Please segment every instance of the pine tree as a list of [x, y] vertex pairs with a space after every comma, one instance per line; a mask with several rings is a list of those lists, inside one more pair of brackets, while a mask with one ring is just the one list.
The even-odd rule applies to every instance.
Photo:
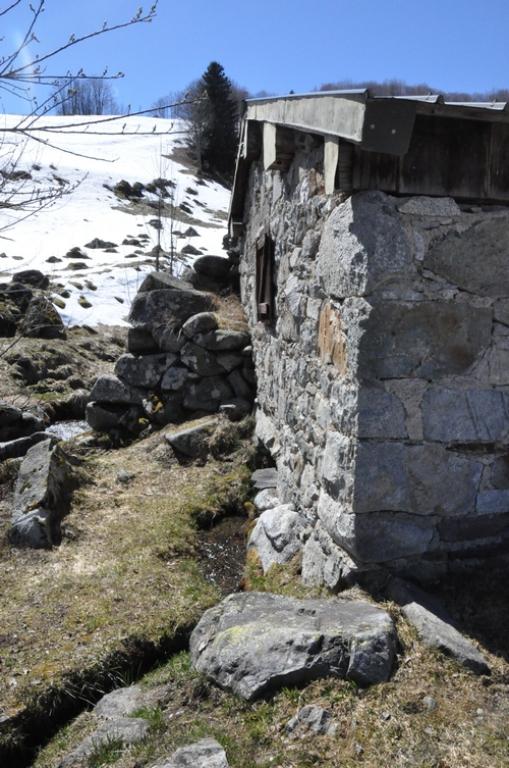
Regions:
[[207, 116], [204, 127], [201, 149], [201, 159], [204, 168], [223, 177], [227, 180], [231, 180], [234, 172], [238, 141], [238, 106], [235, 99], [231, 82], [225, 73], [222, 65], [217, 62], [211, 62], [201, 79], [203, 89], [203, 93], [207, 100]]

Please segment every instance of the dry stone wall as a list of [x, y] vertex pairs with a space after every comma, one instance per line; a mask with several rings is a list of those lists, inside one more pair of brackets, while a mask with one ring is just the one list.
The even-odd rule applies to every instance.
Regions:
[[[303, 523], [290, 529], [298, 532], [304, 580], [335, 587], [354, 572], [385, 568], [426, 580], [507, 550], [509, 529], [509, 212], [506, 208], [462, 206], [449, 198], [395, 198], [376, 191], [345, 197], [323, 195], [322, 148], [298, 152], [288, 172], [264, 172], [259, 162], [252, 165], [245, 210], [245, 232], [241, 247], [241, 290], [251, 327], [258, 384], [257, 434], [277, 460], [279, 504], [292, 505]], [[272, 326], [256, 321], [256, 252], [266, 234], [274, 240], [276, 268], [276, 320]], [[283, 546], [294, 552], [289, 528], [279, 531], [279, 554]]]
[[[132, 325], [128, 333], [127, 352], [116, 361], [115, 375], [103, 375], [98, 378], [92, 390], [86, 413], [89, 424], [97, 431], [139, 434], [146, 429], [183, 421], [222, 410], [233, 420], [242, 418], [251, 412], [255, 388], [255, 378], [251, 355], [250, 338], [244, 318], [237, 320], [230, 318], [222, 305], [221, 297], [212, 292], [196, 289], [191, 282], [175, 278], [164, 272], [154, 272], [145, 278], [132, 304], [129, 319]], [[217, 271], [227, 259], [207, 256], [200, 259]], [[227, 291], [228, 302], [236, 299]]]

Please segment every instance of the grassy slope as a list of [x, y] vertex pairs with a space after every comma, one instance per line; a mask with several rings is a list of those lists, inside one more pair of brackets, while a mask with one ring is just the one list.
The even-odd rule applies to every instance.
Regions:
[[[71, 513], [66, 520], [68, 536], [60, 547], [50, 551], [12, 551], [5, 545], [0, 552], [2, 587], [0, 598], [1, 656], [0, 695], [1, 714], [12, 715], [32, 703], [51, 686], [65, 685], [66, 676], [74, 670], [92, 668], [114, 651], [123, 649], [129, 637], [156, 642], [195, 621], [205, 608], [217, 600], [216, 591], [203, 578], [194, 553], [197, 533], [195, 517], [203, 509], [217, 510], [233, 494], [238, 492], [246, 473], [240, 458], [229, 464], [220, 464], [212, 460], [202, 467], [194, 466], [182, 467], [173, 459], [160, 433], [129, 447], [107, 452], [93, 451], [81, 467], [88, 479], [75, 495]], [[121, 468], [135, 475], [128, 485], [120, 484], [115, 477]]]

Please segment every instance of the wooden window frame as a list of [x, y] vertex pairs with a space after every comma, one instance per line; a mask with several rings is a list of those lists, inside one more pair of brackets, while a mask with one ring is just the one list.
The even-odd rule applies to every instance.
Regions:
[[267, 235], [265, 235], [262, 246], [257, 248], [256, 257], [256, 304], [257, 320], [269, 325], [274, 324], [275, 316], [276, 278], [275, 263], [275, 242]]

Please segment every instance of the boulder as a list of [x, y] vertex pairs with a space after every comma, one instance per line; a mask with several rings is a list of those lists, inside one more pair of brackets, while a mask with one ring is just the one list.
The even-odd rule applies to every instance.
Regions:
[[392, 620], [386, 612], [366, 602], [342, 599], [313, 599], [301, 600], [268, 593], [237, 593], [229, 596], [223, 602], [206, 612], [191, 635], [190, 647], [193, 666], [226, 690], [230, 690], [249, 701], [275, 692], [283, 687], [298, 685], [327, 676], [350, 679], [362, 686], [387, 681], [393, 668], [397, 638]]
[[225, 281], [229, 276], [231, 268], [231, 262], [227, 258], [211, 255], [204, 255], [196, 259], [193, 263], [193, 267], [196, 272], [221, 282]]
[[239, 369], [235, 369], [227, 376], [227, 380], [238, 399], [239, 398], [249, 401], [253, 399], [253, 392], [251, 386], [247, 383]]
[[27, 435], [39, 430], [44, 429], [45, 425], [44, 419], [37, 416], [29, 411], [25, 411], [4, 401], [0, 401], [0, 441], [12, 439], [18, 437]]
[[37, 296], [32, 299], [29, 304], [21, 326], [21, 331], [22, 335], [29, 337], [49, 339], [66, 338], [66, 334], [63, 322], [58, 312], [50, 301], [43, 296]]
[[135, 325], [141, 325], [153, 329], [158, 326], [170, 326], [174, 328], [179, 327], [190, 317], [198, 313], [214, 309], [215, 301], [213, 295], [189, 289], [180, 287], [176, 288], [157, 289], [146, 291], [139, 291], [135, 297], [129, 315], [129, 320]]
[[421, 641], [427, 646], [441, 651], [455, 659], [463, 666], [475, 673], [489, 675], [490, 669], [485, 658], [470, 640], [465, 637], [450, 624], [446, 622], [418, 603], [413, 602], [402, 606], [403, 613], [409, 622], [414, 626]]
[[192, 371], [203, 377], [214, 376], [224, 373], [224, 368], [218, 362], [214, 354], [190, 341], [188, 341], [182, 348], [180, 352], [180, 360]]
[[181, 332], [180, 328], [169, 324], [160, 324], [152, 327], [152, 335], [159, 350], [167, 352], [178, 353], [187, 340], [187, 337]]
[[186, 427], [166, 434], [165, 439], [176, 452], [190, 458], [201, 458], [207, 455], [209, 448], [209, 440], [217, 426], [217, 419], [212, 418], [205, 420], [198, 424], [190, 428]]
[[268, 571], [273, 564], [285, 564], [300, 551], [302, 545], [299, 537], [303, 527], [301, 516], [297, 514], [290, 504], [282, 504], [263, 512], [257, 521], [248, 541], [248, 550], [255, 550], [260, 559], [264, 573]]
[[35, 432], [27, 437], [19, 437], [14, 440], [9, 440], [9, 442], [0, 444], [0, 461], [4, 461], [7, 459], [17, 459], [21, 456], [25, 456], [29, 448], [49, 438], [46, 432]]
[[182, 747], [175, 752], [171, 757], [169, 761], [158, 764], [157, 768], [229, 768], [226, 754], [222, 746], [216, 740], [209, 738], [205, 738], [192, 745]]
[[119, 427], [121, 419], [126, 414], [127, 406], [122, 409], [112, 404], [100, 404], [92, 401], [87, 404], [86, 409], [86, 420], [92, 429], [99, 432], [108, 432]]
[[138, 290], [138, 293], [144, 293], [156, 290], [178, 290], [185, 291], [191, 289], [192, 291], [192, 286], [184, 280], [176, 277], [167, 272], [159, 271], [148, 273], [142, 282]]
[[218, 362], [224, 370], [228, 373], [239, 367], [243, 365], [244, 359], [240, 353], [236, 352], [223, 352], [216, 355], [216, 357]]
[[202, 312], [189, 318], [182, 326], [182, 331], [188, 338], [192, 338], [195, 334], [204, 333], [218, 329], [218, 319], [216, 314], [212, 312]]
[[168, 368], [161, 381], [161, 389], [164, 391], [178, 391], [182, 389], [191, 375], [187, 367], [179, 365], [173, 365]]
[[30, 448], [21, 464], [15, 488], [9, 537], [12, 545], [22, 547], [47, 548], [60, 542], [60, 521], [68, 512], [74, 485], [70, 465], [65, 453], [58, 445], [54, 446], [52, 440], [48, 439], [37, 444]]
[[124, 354], [117, 361], [115, 368], [115, 372], [119, 379], [129, 385], [137, 387], [148, 388], [154, 388], [158, 386], [164, 373], [176, 360], [175, 356], [171, 354], [155, 354], [136, 357], [130, 354]]
[[222, 329], [217, 330], [204, 333], [196, 334], [193, 339], [195, 343], [203, 347], [212, 351], [221, 351], [242, 350], [249, 342], [250, 339], [248, 331], [241, 331]]
[[14, 307], [7, 302], [0, 301], [0, 338], [11, 338], [16, 334], [17, 320]]
[[25, 312], [33, 296], [33, 292], [30, 287], [20, 282], [11, 282], [2, 292], [21, 312]]
[[183, 405], [189, 410], [193, 410], [213, 412], [218, 410], [221, 403], [229, 402], [232, 397], [232, 391], [227, 382], [222, 377], [210, 376], [190, 385], [185, 391]]
[[133, 354], [150, 354], [158, 351], [158, 347], [151, 333], [150, 329], [141, 326], [129, 328], [127, 338], [127, 351]]
[[29, 269], [31, 270], [26, 270], [16, 273], [12, 276], [12, 283], [20, 283], [24, 285], [29, 285], [36, 288], [45, 289], [49, 287], [49, 278], [40, 271], [36, 269]]
[[96, 381], [90, 393], [90, 400], [103, 403], [142, 404], [142, 395], [139, 391], [119, 380], [116, 376], [107, 374], [99, 377]]

